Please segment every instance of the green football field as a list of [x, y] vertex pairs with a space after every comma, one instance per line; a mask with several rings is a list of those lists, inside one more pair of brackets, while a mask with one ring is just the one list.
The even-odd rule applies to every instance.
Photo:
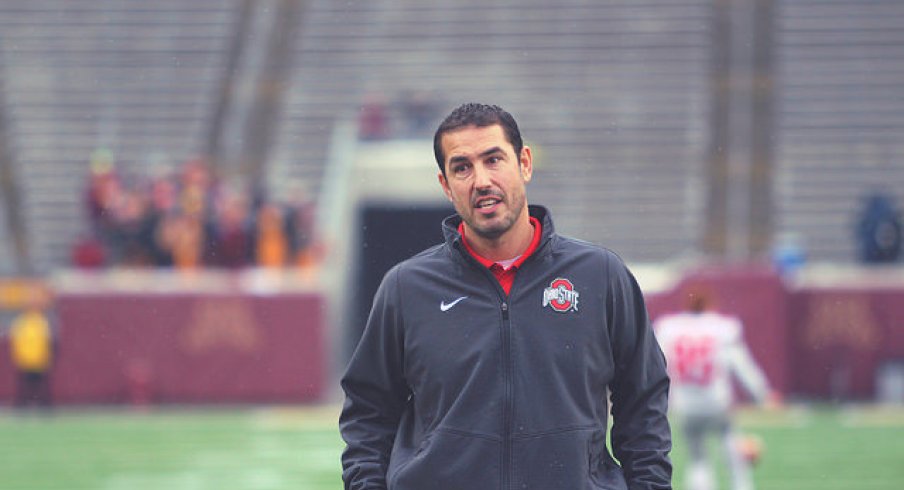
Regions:
[[[143, 412], [124, 410], [63, 410], [49, 416], [0, 413], [0, 490], [37, 489], [171, 490], [192, 489], [242, 490], [295, 489], [314, 490], [341, 489], [339, 459], [342, 445], [335, 426], [336, 407], [313, 408], [172, 409]], [[744, 412], [740, 418], [744, 431], [758, 435], [765, 443], [764, 457], [755, 472], [759, 490], [897, 490], [904, 487], [904, 410], [871, 408], [809, 409], [798, 407], [778, 412]], [[675, 489], [681, 489], [684, 453], [677, 433], [673, 458], [676, 464]]]

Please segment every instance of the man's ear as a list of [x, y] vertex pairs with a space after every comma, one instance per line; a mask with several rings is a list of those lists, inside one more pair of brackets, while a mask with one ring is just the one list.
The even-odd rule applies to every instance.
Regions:
[[520, 169], [524, 182], [530, 182], [532, 175], [532, 152], [529, 146], [523, 146], [521, 150], [521, 154], [519, 160], [520, 165]]
[[450, 189], [446, 178], [442, 172], [438, 172], [438, 180], [446, 196], [451, 202], [452, 200], [451, 190]]

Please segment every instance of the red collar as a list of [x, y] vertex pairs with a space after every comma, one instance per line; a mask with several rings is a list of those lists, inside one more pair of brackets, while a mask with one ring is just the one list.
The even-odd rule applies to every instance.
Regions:
[[[537, 249], [542, 235], [542, 225], [536, 217], [529, 217], [533, 230], [533, 234], [532, 239], [528, 247], [522, 255], [512, 265], [509, 269], [515, 269], [520, 267], [526, 259], [530, 257]], [[479, 262], [487, 268], [499, 267], [496, 262], [485, 258], [479, 255], [470, 245], [465, 237], [464, 228], [464, 222], [459, 224], [458, 230], [462, 237], [462, 242], [467, 251]]]

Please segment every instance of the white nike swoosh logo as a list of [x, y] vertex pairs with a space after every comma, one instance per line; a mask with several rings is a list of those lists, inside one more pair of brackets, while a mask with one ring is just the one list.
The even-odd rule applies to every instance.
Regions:
[[461, 297], [460, 297], [448, 304], [443, 300], [440, 305], [440, 310], [444, 312], [450, 309], [460, 302], [467, 298], [467, 296], [463, 296]]

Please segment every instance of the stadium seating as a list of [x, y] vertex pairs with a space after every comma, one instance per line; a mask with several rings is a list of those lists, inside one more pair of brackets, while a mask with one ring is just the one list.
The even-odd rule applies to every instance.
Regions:
[[[663, 260], [694, 247], [699, 230], [701, 171], [706, 142], [709, 10], [707, 1], [692, 1], [673, 6], [666, 2], [654, 9], [639, 9], [628, 3], [570, 1], [563, 4], [465, 1], [429, 7], [417, 2], [384, 0], [353, 5], [318, 0], [309, 3], [295, 53], [296, 75], [288, 95], [269, 176], [272, 187], [294, 179], [319, 181], [328, 146], [314, 143], [328, 140], [336, 119], [355, 119], [358, 106], [371, 95], [383, 96], [391, 104], [408, 91], [425, 91], [434, 94], [443, 114], [459, 103], [472, 100], [500, 104], [516, 115], [528, 142], [537, 151], [537, 177], [531, 191], [532, 200], [552, 206], [561, 230], [612, 246], [634, 260]], [[424, 144], [424, 165], [431, 165], [429, 141]]]
[[867, 193], [878, 190], [896, 196], [899, 207], [904, 205], [904, 146], [901, 137], [904, 126], [904, 103], [901, 80], [904, 75], [904, 32], [901, 28], [904, 4], [893, 0], [879, 0], [867, 4], [850, 0], [835, 2], [779, 2], [776, 20], [778, 29], [776, 111], [776, 223], [779, 232], [795, 232], [806, 238], [806, 245], [813, 259], [849, 261], [856, 257], [854, 231], [858, 212]]
[[22, 207], [33, 264], [39, 272], [66, 264], [72, 242], [89, 226], [83, 204], [90, 152], [104, 146], [114, 153], [119, 170], [128, 175], [148, 175], [155, 161], [180, 162], [201, 153], [233, 29], [236, 1], [206, 0], [153, 2], [100, 0], [89, 2], [44, 1], [34, 2], [0, 2], [0, 58], [12, 143], [23, 200]]
[[[360, 107], [370, 96], [384, 97], [394, 115], [405, 93], [433, 93], [440, 115], [465, 100], [499, 103], [516, 115], [538, 161], [530, 200], [551, 205], [561, 231], [612, 247], [629, 260], [656, 262], [698, 253], [706, 212], [704, 163], [709, 158], [713, 3], [709, 0], [630, 2], [465, 0], [433, 6], [410, 0], [352, 1], [311, 0], [304, 2], [292, 54], [293, 71], [275, 127], [265, 182], [274, 196], [286, 195], [301, 180], [316, 195], [329, 157], [330, 139], [338, 121], [356, 119]], [[0, 71], [24, 201], [24, 215], [36, 269], [43, 270], [65, 263], [72, 240], [88, 226], [81, 205], [88, 155], [98, 146], [108, 146], [126, 171], [145, 174], [153, 161], [179, 162], [204, 150], [241, 2], [214, 0], [148, 2], [43, 0], [36, 2], [0, 2]], [[774, 11], [774, 221], [777, 234], [800, 234], [812, 261], [855, 261], [852, 227], [860, 196], [882, 185], [903, 203], [904, 155], [900, 135], [904, 125], [904, 103], [899, 82], [904, 70], [904, 32], [899, 27], [904, 5], [893, 0], [814, 2], [776, 1]], [[424, 138], [424, 165], [431, 165], [429, 142]]]

